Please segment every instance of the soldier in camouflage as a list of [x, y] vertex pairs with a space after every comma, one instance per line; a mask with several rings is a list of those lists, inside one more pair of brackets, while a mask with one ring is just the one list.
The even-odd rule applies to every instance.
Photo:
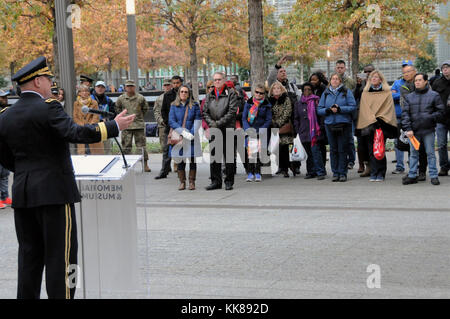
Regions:
[[147, 173], [151, 171], [148, 165], [148, 154], [146, 148], [146, 144], [145, 127], [144, 116], [150, 108], [143, 95], [136, 92], [136, 85], [133, 80], [127, 80], [125, 84], [125, 90], [126, 92], [119, 97], [116, 102], [116, 109], [118, 113], [122, 112], [124, 109], [128, 109], [128, 114], [136, 114], [135, 120], [127, 129], [122, 131], [122, 146], [126, 154], [130, 154], [132, 149], [132, 141], [134, 136], [136, 148], [144, 148], [144, 169]]

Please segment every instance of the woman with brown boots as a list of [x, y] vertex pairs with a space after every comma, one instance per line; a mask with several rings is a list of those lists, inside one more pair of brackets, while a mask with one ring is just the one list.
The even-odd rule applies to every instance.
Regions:
[[186, 190], [186, 161], [189, 157], [189, 190], [195, 190], [196, 169], [195, 156], [201, 156], [201, 147], [200, 142], [197, 138], [197, 143], [194, 143], [194, 137], [198, 135], [198, 131], [201, 126], [201, 116], [199, 104], [194, 101], [191, 90], [188, 86], [184, 85], [179, 88], [176, 99], [171, 106], [169, 114], [169, 124], [171, 129], [169, 133], [170, 152], [171, 156], [178, 165], [177, 171], [180, 182], [179, 190]]

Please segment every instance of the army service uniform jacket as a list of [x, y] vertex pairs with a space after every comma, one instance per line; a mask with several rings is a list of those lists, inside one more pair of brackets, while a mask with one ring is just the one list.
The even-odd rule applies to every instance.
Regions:
[[69, 148], [69, 143], [93, 143], [105, 140], [110, 137], [118, 136], [119, 130], [116, 121], [103, 122], [91, 125], [79, 126], [67, 115], [58, 101], [53, 99], [44, 100], [39, 94], [29, 91], [23, 93], [18, 101], [0, 114], [0, 163], [9, 170], [14, 172], [14, 180], [12, 188], [13, 208], [28, 208], [49, 205], [63, 205], [80, 201], [80, 196], [76, 183]]

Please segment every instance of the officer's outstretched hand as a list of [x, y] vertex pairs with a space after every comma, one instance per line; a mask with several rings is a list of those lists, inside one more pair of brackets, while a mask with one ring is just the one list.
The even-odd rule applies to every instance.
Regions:
[[128, 128], [134, 120], [136, 116], [135, 114], [130, 115], [126, 116], [127, 110], [125, 109], [119, 114], [114, 119], [118, 125], [120, 131], [121, 131]]

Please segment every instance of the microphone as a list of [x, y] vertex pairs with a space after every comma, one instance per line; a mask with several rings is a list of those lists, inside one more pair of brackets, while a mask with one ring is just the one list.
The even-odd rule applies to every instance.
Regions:
[[84, 105], [81, 109], [82, 113], [85, 114], [89, 113], [102, 115], [103, 116], [107, 118], [114, 118], [115, 116], [115, 114], [111, 112], [104, 111], [90, 108], [88, 106]]

